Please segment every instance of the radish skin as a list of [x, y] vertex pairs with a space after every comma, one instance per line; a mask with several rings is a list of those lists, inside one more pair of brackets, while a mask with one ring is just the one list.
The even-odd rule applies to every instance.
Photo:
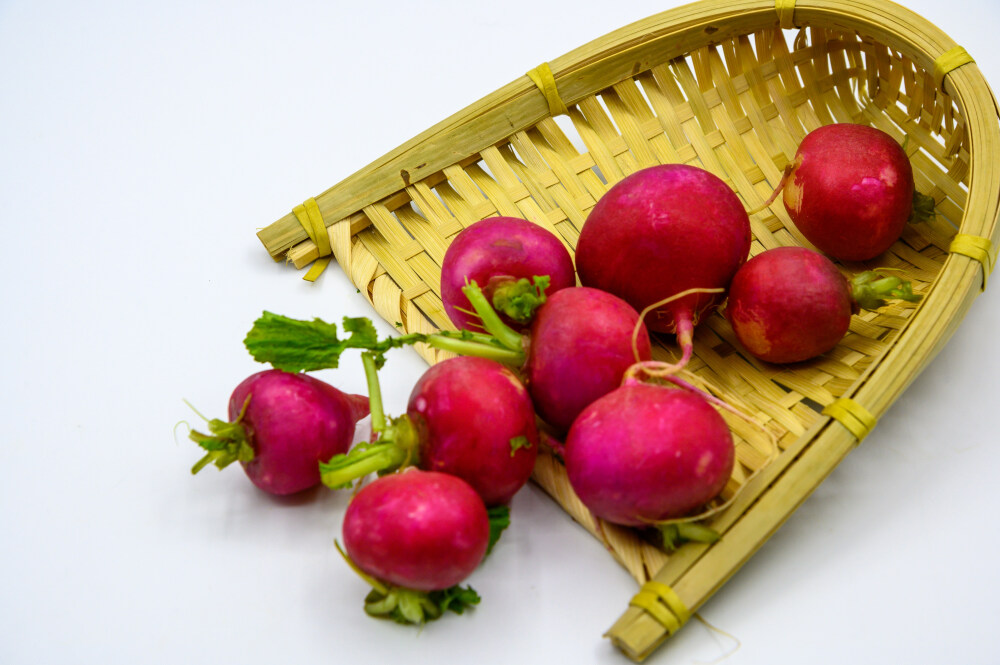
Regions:
[[721, 304], [722, 296], [709, 290], [727, 288], [734, 273], [748, 258], [751, 239], [749, 217], [733, 191], [718, 176], [699, 168], [678, 163], [645, 168], [628, 176], [611, 187], [592, 209], [581, 231], [576, 250], [576, 264], [581, 283], [618, 295], [639, 311], [690, 289], [702, 290], [654, 308], [645, 321], [651, 330], [676, 334], [682, 353], [681, 368], [692, 355], [693, 332], [701, 317]]
[[851, 123], [839, 123], [820, 127], [810, 132], [799, 145], [782, 193], [785, 207], [796, 227], [815, 247], [835, 258], [846, 261], [869, 260], [885, 252], [901, 235], [912, 212], [914, 197], [914, 182], [911, 164], [904, 150], [891, 136], [875, 128]]
[[213, 436], [192, 431], [190, 437], [209, 451], [193, 469], [194, 474], [210, 462], [221, 468], [234, 461], [240, 461], [247, 476], [260, 489], [273, 495], [289, 495], [320, 485], [319, 462], [348, 449], [354, 436], [356, 422], [368, 415], [368, 397], [346, 394], [331, 385], [308, 375], [272, 369], [256, 373], [240, 383], [230, 397], [228, 409], [229, 423], [210, 421]]
[[763, 252], [750, 260], [738, 271], [731, 285], [725, 313], [741, 346], [754, 356], [767, 362], [784, 364], [805, 361], [832, 350], [847, 333], [852, 315], [861, 308], [876, 309], [885, 304], [885, 298], [898, 298], [910, 301], [920, 300], [908, 284], [897, 277], [878, 277], [872, 272], [866, 272], [849, 281], [828, 258], [817, 252], [801, 247], [780, 247]]
[[569, 481], [582, 502], [598, 517], [617, 524], [639, 527], [689, 515], [718, 495], [731, 475], [735, 457], [733, 438], [723, 418], [700, 396], [688, 390], [628, 381], [623, 386], [599, 399], [585, 409], [570, 428], [563, 450]]
[[[473, 281], [481, 285], [486, 297], [501, 313], [506, 324], [519, 328], [526, 327], [535, 308], [544, 301], [544, 297], [576, 284], [576, 278], [572, 260], [567, 249], [555, 235], [528, 220], [511, 217], [491, 217], [475, 223], [458, 233], [449, 245], [442, 262], [441, 279], [441, 297], [447, 315], [458, 329], [482, 331], [484, 327], [462, 291], [463, 286]], [[548, 277], [544, 296], [539, 298], [530, 288], [526, 294], [517, 286], [520, 280], [532, 281], [536, 277]], [[528, 298], [531, 304], [510, 301]]]
[[489, 540], [489, 522], [485, 506], [472, 488], [459, 478], [442, 473], [410, 469], [404, 472], [382, 477], [365, 486], [354, 496], [345, 513], [342, 531], [346, 550], [351, 559], [361, 570], [388, 584], [414, 590], [431, 591], [449, 588], [466, 579], [484, 559]]

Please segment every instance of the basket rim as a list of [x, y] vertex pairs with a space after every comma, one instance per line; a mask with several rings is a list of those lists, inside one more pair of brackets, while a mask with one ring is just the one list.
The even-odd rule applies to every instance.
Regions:
[[[315, 197], [327, 227], [360, 212], [366, 205], [387, 199], [400, 190], [478, 152], [550, 116], [549, 105], [532, 80], [525, 74], [426, 130]], [[561, 97], [568, 106], [631, 76], [642, 60], [635, 57], [656, 53], [660, 62], [687, 55], [696, 48], [712, 45], [726, 38], [777, 27], [780, 18], [774, 0], [699, 0], [623, 26], [548, 62]], [[811, 26], [834, 27], [872, 37], [902, 53], [930, 72], [937, 58], [958, 44], [924, 17], [889, 0], [797, 0], [792, 18], [796, 29]], [[943, 83], [969, 122], [971, 147], [979, 146], [991, 131], [984, 119], [1000, 117], [1000, 107], [975, 62], [951, 72]], [[298, 244], [313, 245], [291, 211], [256, 234], [274, 259], [281, 260]], [[975, 228], [960, 227], [961, 232], [988, 238], [997, 245], [996, 215], [991, 215], [989, 227]], [[970, 184], [977, 166], [990, 151], [970, 150]], [[489, 122], [502, 114], [503, 123]], [[441, 144], [450, 146], [449, 151], [440, 151]]]

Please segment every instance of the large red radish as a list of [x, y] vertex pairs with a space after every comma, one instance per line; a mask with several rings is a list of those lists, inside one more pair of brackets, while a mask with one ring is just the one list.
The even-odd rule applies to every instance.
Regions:
[[[636, 360], [647, 360], [652, 356], [649, 336], [636, 311], [625, 301], [607, 292], [587, 287], [575, 287], [555, 293], [538, 311], [530, 331], [527, 361], [522, 371], [534, 405], [540, 417], [560, 432], [566, 431], [582, 410], [591, 403], [620, 385], [625, 372]], [[633, 350], [632, 337], [638, 324], [640, 328]]]
[[392, 419], [384, 418], [373, 358], [363, 353], [371, 397], [372, 428], [379, 438], [372, 444], [359, 445], [347, 454], [337, 455], [320, 465], [324, 484], [333, 487], [341, 487], [373, 472], [385, 473], [414, 466], [430, 471], [444, 472], [461, 478], [472, 486], [488, 507], [506, 505], [530, 477], [538, 453], [538, 436], [531, 399], [526, 389], [510, 369], [493, 360], [470, 356], [460, 356], [440, 361], [422, 374], [411, 391], [406, 414]]
[[[838, 123], [820, 127], [812, 131], [802, 140], [783, 182], [783, 201], [788, 214], [801, 234], [820, 250], [839, 260], [860, 261], [871, 259], [885, 252], [901, 235], [913, 211], [915, 198], [914, 180], [911, 164], [902, 147], [888, 134], [874, 127], [848, 123]], [[920, 215], [926, 215], [934, 203], [918, 193], [917, 199]]]
[[646, 168], [628, 176], [611, 187], [600, 199], [587, 217], [576, 248], [576, 264], [581, 283], [610, 292], [624, 299], [639, 311], [690, 289], [701, 289], [653, 310], [645, 321], [652, 331], [676, 333], [683, 352], [681, 365], [690, 357], [693, 328], [702, 316], [721, 302], [722, 294], [704, 292], [710, 289], [726, 289], [733, 275], [749, 254], [751, 235], [748, 215], [734, 192], [719, 178], [706, 170], [682, 164], [671, 164]]

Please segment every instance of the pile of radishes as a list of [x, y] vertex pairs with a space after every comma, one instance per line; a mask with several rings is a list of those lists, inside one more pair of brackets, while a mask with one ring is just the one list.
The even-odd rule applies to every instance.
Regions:
[[[209, 433], [190, 433], [207, 452], [192, 470], [239, 461], [256, 487], [273, 494], [290, 494], [320, 485], [354, 492], [343, 520], [343, 557], [373, 587], [364, 605], [369, 614], [417, 624], [478, 603], [478, 594], [461, 584], [476, 570], [509, 521], [509, 501], [528, 480], [542, 445], [564, 460], [568, 481], [584, 504], [599, 518], [654, 533], [660, 528], [667, 549], [686, 539], [713, 540], [719, 534], [693, 523], [720, 494], [733, 473], [734, 439], [719, 411], [726, 406], [679, 377], [693, 352], [695, 326], [722, 305], [742, 350], [767, 363], [802, 362], [831, 350], [845, 336], [853, 312], [885, 304], [884, 297], [917, 300], [907, 282], [866, 271], [850, 282], [830, 259], [814, 250], [787, 246], [762, 252], [748, 261], [751, 245], [749, 215], [734, 192], [717, 176], [690, 165], [663, 165], [640, 170], [612, 186], [591, 211], [581, 231], [574, 261], [564, 241], [532, 222], [508, 217], [488, 218], [459, 232], [444, 257], [440, 290], [445, 310], [458, 330], [381, 339], [367, 319], [344, 319], [342, 329], [320, 320], [300, 321], [265, 312], [244, 340], [253, 357], [274, 367], [242, 381], [229, 399], [229, 421], [209, 420]], [[886, 133], [859, 125], [830, 125], [808, 134], [781, 182], [786, 210], [801, 234], [835, 260], [873, 259], [899, 239], [914, 201], [913, 175], [905, 152]], [[390, 350], [420, 341], [458, 354], [429, 368], [414, 386], [404, 415], [384, 414], [377, 373]], [[342, 352], [359, 348], [370, 395], [347, 395], [306, 373], [339, 365]], [[675, 363], [652, 361], [650, 331], [674, 335], [681, 354]], [[350, 447], [357, 422], [371, 413], [372, 440]]]

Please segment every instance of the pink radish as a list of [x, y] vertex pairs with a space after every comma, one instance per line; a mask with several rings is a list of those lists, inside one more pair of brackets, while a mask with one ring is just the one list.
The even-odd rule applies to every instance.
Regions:
[[[649, 359], [651, 355], [649, 336], [633, 308], [620, 298], [600, 290], [586, 287], [573, 287], [552, 295], [544, 306], [539, 309], [530, 330], [527, 359], [523, 372], [534, 405], [540, 417], [559, 431], [566, 431], [584, 407], [619, 386], [626, 370], [637, 360]], [[640, 327], [636, 348], [639, 358], [635, 358], [631, 342], [637, 323]]]
[[[572, 260], [567, 249], [555, 235], [530, 221], [512, 217], [492, 217], [477, 222], [458, 233], [449, 245], [442, 262], [441, 279], [441, 296], [447, 315], [457, 328], [482, 331], [482, 325], [462, 291], [462, 287], [472, 281], [481, 285], [487, 298], [510, 326], [523, 327], [528, 324], [534, 311], [547, 295], [575, 284], [576, 280]], [[544, 290], [531, 283], [537, 279]]]
[[667, 520], [689, 516], [719, 494], [731, 475], [735, 457], [733, 440], [726, 423], [716, 410], [699, 395], [685, 389], [642, 383], [630, 378], [620, 387], [586, 407], [570, 428], [563, 451], [569, 481], [579, 498], [596, 516], [617, 524], [639, 527], [650, 527]]
[[[735, 272], [748, 256], [751, 238], [748, 215], [733, 191], [718, 177], [702, 169], [680, 164], [672, 164], [647, 168], [631, 174], [610, 188], [591, 211], [582, 229], [576, 250], [576, 262], [581, 284], [610, 292], [624, 299], [639, 311], [689, 289], [725, 289]], [[721, 302], [720, 294], [703, 292], [686, 295], [656, 309], [646, 321], [652, 331], [676, 333], [682, 352], [681, 367], [691, 355], [693, 328], [702, 316]]]
[[366, 611], [373, 615], [390, 617], [402, 622], [419, 623], [439, 617], [445, 608], [460, 612], [466, 605], [478, 603], [479, 597], [470, 588], [454, 589], [479, 566], [486, 553], [490, 536], [490, 527], [486, 509], [476, 492], [464, 481], [448, 474], [411, 469], [403, 472], [382, 477], [365, 486], [353, 497], [344, 515], [343, 528], [344, 545], [350, 562], [363, 572], [375, 589], [366, 601]]
[[765, 251], [749, 260], [737, 273], [732, 282], [725, 314], [742, 346], [757, 358], [774, 363], [793, 363], [816, 357], [834, 348], [847, 333], [852, 315], [861, 309], [877, 309], [885, 304], [885, 298], [896, 298], [916, 302], [920, 297], [913, 294], [911, 285], [897, 277], [879, 277], [872, 271], [862, 273], [850, 281], [822, 254], [800, 247], [782, 247]]
[[818, 249], [840, 260], [859, 261], [871, 259], [883, 253], [899, 238], [917, 203], [919, 217], [924, 218], [933, 211], [933, 199], [915, 193], [912, 167], [904, 150], [891, 136], [875, 128], [857, 124], [839, 123], [820, 127], [810, 132], [801, 142], [783, 181], [783, 203], [797, 229]]
[[538, 436], [530, 396], [518, 379], [508, 368], [493, 360], [461, 356], [442, 361], [428, 369], [415, 384], [410, 396], [406, 414], [387, 423], [382, 411], [381, 398], [373, 359], [366, 352], [363, 356], [368, 374], [372, 408], [372, 429], [381, 436], [374, 444], [359, 446], [346, 455], [338, 455], [321, 465], [323, 482], [332, 487], [339, 487], [373, 472], [384, 473], [411, 465], [458, 476], [470, 484], [488, 506], [506, 505], [530, 477], [538, 451]]
[[190, 437], [209, 452], [191, 469], [194, 474], [210, 463], [221, 469], [235, 461], [239, 461], [250, 479], [258, 488], [275, 495], [293, 494], [313, 487], [321, 483], [317, 462], [347, 450], [353, 440], [356, 422], [368, 415], [368, 399], [360, 395], [347, 395], [328, 384], [305, 374], [290, 373], [274, 369], [252, 375], [239, 384], [230, 397], [227, 422], [216, 419], [209, 421], [210, 435], [192, 430]]
[[[648, 333], [638, 314], [628, 303], [609, 293], [589, 287], [570, 287], [555, 293], [538, 309], [528, 335], [523, 335], [505, 325], [492, 309], [474, 281], [463, 290], [489, 332], [500, 345], [520, 355], [521, 373], [535, 407], [541, 418], [558, 430], [565, 431], [586, 405], [620, 385], [624, 373], [634, 361], [650, 359], [651, 350]], [[476, 353], [471, 347], [467, 353]]]

